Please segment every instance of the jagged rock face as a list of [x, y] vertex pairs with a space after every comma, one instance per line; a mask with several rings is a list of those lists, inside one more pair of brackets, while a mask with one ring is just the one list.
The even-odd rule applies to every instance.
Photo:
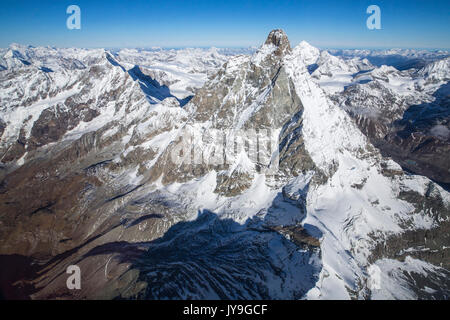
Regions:
[[287, 54], [291, 53], [291, 50], [290, 43], [287, 36], [284, 32], [284, 31], [280, 29], [275, 29], [277, 30], [272, 30], [269, 34], [265, 42], [265, 45], [273, 45], [277, 47], [277, 48], [274, 52], [275, 55], [279, 57], [285, 56]]
[[[314, 169], [314, 165], [305, 149], [300, 136], [301, 120], [302, 104], [294, 89], [294, 85], [288, 76], [283, 65], [283, 57], [291, 52], [289, 41], [282, 30], [274, 30], [269, 35], [265, 43], [253, 57], [241, 56], [230, 59], [197, 93], [185, 109], [192, 115], [186, 126], [179, 134], [180, 138], [192, 135], [191, 130], [201, 133], [210, 130], [221, 130], [225, 134], [237, 130], [265, 132], [272, 134], [281, 132], [280, 136], [284, 141], [281, 147], [283, 159], [279, 163], [285, 168], [286, 176], [294, 175]], [[202, 176], [210, 170], [223, 171], [218, 175], [216, 191], [221, 195], [236, 196], [249, 188], [255, 172], [260, 172], [267, 164], [256, 161], [250, 165], [249, 171], [238, 172], [234, 165], [239, 159], [238, 153], [229, 154], [224, 145], [204, 138], [198, 146], [194, 144], [193, 149], [209, 150], [214, 148], [216, 153], [225, 153], [229, 163], [220, 162], [215, 165], [185, 163], [180, 165], [172, 163], [170, 158], [178, 144], [168, 148], [163, 156], [165, 160], [156, 164], [152, 177], [153, 181], [162, 177], [162, 183], [184, 182]], [[211, 153], [203, 153], [204, 160], [210, 157]], [[255, 142], [254, 141], [245, 140], [250, 144]]]
[[[189, 108], [195, 111], [195, 120], [204, 122], [211, 120], [214, 127], [226, 128], [235, 125], [241, 128], [246, 125], [263, 128], [278, 127], [299, 110], [301, 103], [292, 90], [292, 84], [288, 78], [279, 58], [273, 61], [274, 55], [281, 50], [286, 50], [275, 46], [271, 43], [266, 44], [259, 49], [254, 58], [246, 57], [238, 57], [227, 62], [211, 81], [198, 91]], [[253, 120], [252, 116], [257, 118]]]
[[68, 109], [65, 105], [59, 104], [51, 109], [45, 109], [41, 114], [32, 127], [30, 134], [28, 150], [32, 150], [38, 147], [40, 147], [52, 142], [59, 141], [66, 132], [72, 129], [82, 121], [89, 122], [100, 114], [97, 110], [91, 109], [85, 105], [80, 105], [72, 107], [69, 102], [69, 106]]
[[[274, 30], [255, 54], [232, 57], [217, 70], [189, 102], [172, 93], [170, 81], [164, 84], [156, 80], [148, 68], [124, 62], [127, 54], [139, 59], [134, 52], [116, 56], [103, 52], [91, 59], [75, 54], [83, 66], [55, 68], [54, 73], [36, 72], [34, 60], [22, 52], [5, 58], [4, 89], [10, 94], [4, 101], [12, 113], [2, 112], [0, 126], [4, 154], [0, 188], [0, 264], [16, 265], [22, 276], [11, 280], [22, 284], [0, 283], [3, 295], [37, 298], [121, 298], [208, 299], [223, 298], [250, 299], [448, 297], [448, 286], [437, 288], [438, 279], [448, 279], [448, 265], [443, 263], [449, 246], [446, 234], [450, 199], [449, 193], [424, 177], [406, 175], [397, 163], [382, 156], [349, 115], [354, 95], [349, 87], [340, 99], [320, 86], [320, 76], [345, 65], [303, 43], [292, 50], [284, 31]], [[72, 264], [80, 266], [85, 280], [80, 291], [66, 289], [66, 267]], [[14, 127], [14, 110], [39, 110], [39, 116], [20, 119]], [[373, 89], [381, 92], [380, 99], [388, 104], [392, 96], [382, 83], [373, 82]], [[31, 100], [15, 85], [15, 78], [24, 74]], [[354, 60], [347, 71], [362, 70], [366, 64]], [[416, 248], [423, 245], [444, 254], [425, 254]], [[309, 62], [325, 65], [313, 77]], [[51, 95], [36, 84], [45, 77]], [[223, 140], [243, 131], [248, 134], [239, 140]], [[358, 101], [376, 100], [368, 93]], [[380, 287], [372, 286], [380, 276], [383, 281]], [[374, 72], [374, 78], [390, 77]], [[33, 62], [24, 67], [25, 58]], [[349, 102], [344, 108], [342, 98]]]

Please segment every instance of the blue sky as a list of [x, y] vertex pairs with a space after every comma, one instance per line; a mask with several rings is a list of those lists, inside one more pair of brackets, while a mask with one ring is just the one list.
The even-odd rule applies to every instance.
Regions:
[[[348, 0], [333, 1], [293, 0], [167, 0], [97, 1], [73, 0], [69, 1], [61, 0], [0, 0], [0, 47], [6, 47], [12, 42], [35, 45], [48, 45], [60, 47], [144, 47], [158, 46], [165, 47], [204, 46], [230, 47], [257, 46], [264, 41], [269, 31], [275, 28], [283, 28], [288, 35], [292, 45], [305, 40], [316, 46], [337, 48], [394, 47], [419, 48], [450, 48], [450, 0], [412, 0], [408, 1], [396, 0], [385, 1], [375, 0], [366, 1]], [[72, 4], [77, 4], [81, 9], [81, 30], [67, 30], [66, 25], [67, 17], [66, 8]], [[368, 30], [366, 26], [367, 17], [366, 8], [372, 4], [377, 4], [381, 9], [381, 30]]]

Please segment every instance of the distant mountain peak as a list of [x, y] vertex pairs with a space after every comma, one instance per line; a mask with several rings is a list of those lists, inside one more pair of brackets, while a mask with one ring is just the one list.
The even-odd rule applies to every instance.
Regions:
[[305, 41], [301, 41], [293, 50], [294, 55], [302, 57], [302, 61], [303, 60], [305, 65], [311, 65], [316, 63], [319, 58], [321, 53], [319, 49], [311, 45], [307, 42]]
[[299, 47], [300, 46], [304, 48], [308, 48], [317, 49], [308, 42], [304, 40], [303, 40], [299, 43]]

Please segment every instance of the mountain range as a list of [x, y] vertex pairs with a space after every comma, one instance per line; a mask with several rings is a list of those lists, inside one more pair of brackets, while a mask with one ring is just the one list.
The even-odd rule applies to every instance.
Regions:
[[[444, 51], [396, 50], [384, 51], [352, 50], [320, 50], [303, 41], [293, 48], [284, 32], [276, 28], [258, 49], [239, 51], [220, 49], [143, 50], [65, 49], [13, 45], [0, 51], [0, 263], [2, 269], [0, 291], [3, 298], [38, 299], [448, 299], [450, 295], [450, 172], [449, 53]], [[82, 274], [81, 290], [68, 290], [66, 268], [78, 264]]]

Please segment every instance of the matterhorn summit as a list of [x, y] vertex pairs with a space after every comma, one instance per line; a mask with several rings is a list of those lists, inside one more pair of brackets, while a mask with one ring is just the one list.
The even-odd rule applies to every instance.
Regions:
[[283, 30], [281, 29], [275, 29], [277, 30], [272, 30], [269, 34], [265, 42], [265, 45], [273, 45], [278, 48], [277, 49], [274, 53], [278, 56], [283, 56], [291, 52], [291, 49], [289, 41], [287, 36]]

